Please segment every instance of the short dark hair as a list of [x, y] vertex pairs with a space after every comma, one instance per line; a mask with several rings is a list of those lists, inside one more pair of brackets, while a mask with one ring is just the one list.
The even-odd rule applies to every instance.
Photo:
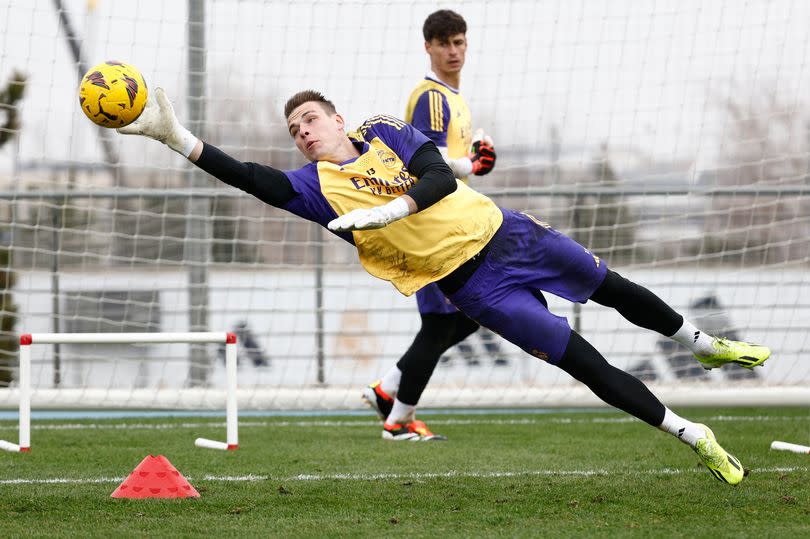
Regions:
[[289, 118], [289, 115], [298, 107], [307, 102], [316, 102], [320, 103], [324, 110], [331, 115], [336, 114], [336, 110], [335, 105], [320, 92], [313, 90], [305, 90], [297, 93], [288, 99], [285, 105], [284, 110], [285, 118]]
[[431, 42], [435, 37], [441, 41], [446, 40], [451, 36], [461, 33], [466, 35], [467, 26], [463, 17], [457, 13], [451, 10], [438, 10], [427, 17], [423, 26], [423, 35], [426, 42]]

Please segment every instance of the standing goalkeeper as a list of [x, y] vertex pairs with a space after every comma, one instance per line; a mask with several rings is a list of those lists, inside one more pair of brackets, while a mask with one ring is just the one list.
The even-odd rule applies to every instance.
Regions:
[[[416, 85], [409, 98], [404, 119], [433, 142], [457, 178], [466, 184], [468, 175], [484, 176], [493, 169], [496, 157], [491, 138], [479, 136], [473, 142], [471, 113], [459, 90], [462, 69], [465, 63], [467, 44], [467, 25], [462, 16], [450, 10], [439, 10], [428, 16], [423, 25], [425, 49], [430, 59], [431, 71]], [[362, 397], [384, 421], [382, 437], [392, 441], [445, 440], [444, 436], [433, 434], [422, 421], [415, 419], [415, 408], [442, 354], [478, 330], [480, 326], [452, 305], [434, 282], [415, 292], [422, 325], [412, 343], [401, 359], [378, 380], [364, 389]], [[485, 336], [494, 341], [492, 334]]]
[[600, 399], [688, 443], [716, 478], [732, 485], [741, 482], [745, 474], [739, 461], [720, 446], [709, 428], [680, 417], [664, 406], [640, 380], [608, 364], [599, 352], [547, 308], [544, 291], [580, 303], [590, 300], [616, 309], [632, 323], [662, 333], [690, 349], [707, 369], [733, 362], [749, 368], [762, 364], [771, 352], [762, 346], [714, 338], [698, 330], [653, 293], [609, 270], [603, 261], [566, 236], [530, 215], [499, 208], [492, 200], [457, 181], [435, 144], [413, 127], [391, 116], [376, 116], [363, 123], [357, 131], [346, 135], [344, 119], [321, 93], [310, 91], [299, 92], [286, 102], [285, 111], [289, 133], [309, 164], [297, 170], [283, 171], [264, 165], [242, 162], [201, 141], [178, 123], [169, 100], [159, 87], [138, 120], [118, 132], [143, 135], [161, 141], [215, 177], [266, 202], [325, 227], [356, 247], [361, 264], [371, 274], [390, 283], [407, 296], [434, 282], [456, 307], [480, 324], [495, 331], [530, 354], [560, 368], [588, 386]]

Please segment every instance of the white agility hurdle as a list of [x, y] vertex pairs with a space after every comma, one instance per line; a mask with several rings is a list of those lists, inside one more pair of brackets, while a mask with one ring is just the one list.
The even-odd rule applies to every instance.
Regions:
[[29, 452], [31, 445], [31, 346], [39, 344], [126, 344], [225, 343], [226, 383], [226, 442], [197, 438], [194, 444], [199, 447], [227, 450], [238, 450], [237, 372], [237, 335], [229, 332], [176, 332], [172, 333], [45, 333], [23, 334], [20, 338], [18, 391], [19, 395], [19, 444], [0, 439], [0, 449], [15, 452]]

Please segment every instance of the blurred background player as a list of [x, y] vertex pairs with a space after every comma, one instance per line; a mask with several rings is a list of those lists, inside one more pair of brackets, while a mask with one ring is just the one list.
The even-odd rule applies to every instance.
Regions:
[[[462, 16], [450, 10], [439, 10], [428, 16], [423, 25], [424, 47], [430, 59], [431, 70], [410, 94], [404, 119], [434, 142], [456, 177], [466, 184], [469, 174], [481, 176], [489, 173], [494, 167], [496, 156], [491, 139], [480, 133], [473, 139], [470, 111], [459, 90], [461, 74], [467, 52], [466, 23]], [[442, 354], [478, 330], [481, 326], [453, 307], [434, 282], [415, 293], [422, 324], [409, 348], [397, 363], [378, 380], [363, 390], [363, 398], [377, 413], [384, 422], [383, 438], [391, 440], [445, 440], [444, 436], [433, 434], [424, 423], [415, 418], [415, 408]], [[480, 332], [483, 346], [498, 366], [505, 363], [494, 335], [484, 328]], [[470, 346], [460, 350], [469, 365], [476, 361]], [[410, 425], [410, 432], [396, 435], [391, 433], [401, 431], [401, 425]]]

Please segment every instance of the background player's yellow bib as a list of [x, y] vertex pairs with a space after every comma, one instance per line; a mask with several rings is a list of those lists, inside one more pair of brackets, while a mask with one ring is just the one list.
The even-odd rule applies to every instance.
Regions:
[[[448, 153], [448, 158], [455, 159], [468, 155], [472, 141], [471, 126], [471, 115], [468, 107], [462, 95], [455, 89], [449, 87], [438, 81], [428, 77], [422, 80], [414, 89], [411, 94], [406, 107], [405, 120], [424, 134], [438, 146], [446, 146]], [[461, 179], [466, 182], [466, 178]]]

